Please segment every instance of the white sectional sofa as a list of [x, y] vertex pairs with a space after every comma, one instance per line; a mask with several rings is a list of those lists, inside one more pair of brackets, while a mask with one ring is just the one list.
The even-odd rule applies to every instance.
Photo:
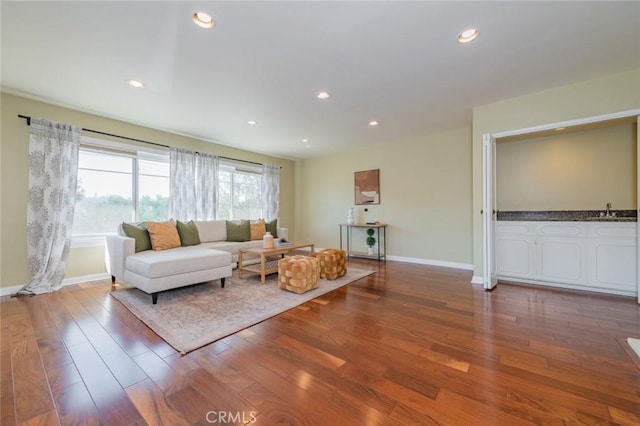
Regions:
[[[195, 221], [201, 241], [200, 247], [225, 251], [231, 253], [232, 259], [232, 263], [236, 263], [238, 259], [238, 250], [241, 249], [262, 246], [262, 240], [251, 240], [242, 242], [232, 241], [227, 241], [227, 229], [225, 220], [213, 220], [209, 221]], [[288, 228], [277, 227], [277, 235], [278, 239], [288, 240]]]
[[[225, 220], [214, 220], [210, 221], [195, 221], [201, 244], [158, 250], [145, 250], [136, 252], [136, 239], [125, 236], [120, 226], [117, 235], [110, 235], [106, 237], [105, 261], [107, 270], [112, 277], [112, 282], [119, 281], [136, 287], [152, 296], [152, 303], [156, 304], [159, 292], [193, 284], [207, 282], [220, 279], [223, 289], [225, 278], [231, 276], [233, 264], [237, 262], [239, 248], [262, 247], [262, 240], [236, 241], [227, 241], [227, 225]], [[288, 240], [288, 229], [277, 227], [277, 238]]]

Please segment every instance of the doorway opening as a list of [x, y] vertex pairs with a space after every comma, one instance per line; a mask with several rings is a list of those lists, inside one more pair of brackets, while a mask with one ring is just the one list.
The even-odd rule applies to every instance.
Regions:
[[[564, 128], [564, 131], [580, 131], [612, 126], [627, 123], [633, 123], [637, 126], [640, 109], [556, 123], [504, 132], [483, 134], [483, 264], [484, 268], [483, 285], [486, 290], [492, 290], [497, 284], [497, 259], [495, 230], [498, 213], [497, 204], [497, 174], [496, 141], [514, 141], [547, 136], [556, 132], [558, 128]], [[638, 278], [640, 274], [640, 228], [636, 233], [636, 254], [637, 258], [636, 277], [638, 303], [640, 303], [640, 285]], [[636, 169], [635, 173], [636, 187], [636, 214], [638, 211], [638, 203], [640, 199], [640, 178], [637, 166], [640, 162], [636, 157]], [[640, 137], [636, 130], [636, 156], [640, 158]]]

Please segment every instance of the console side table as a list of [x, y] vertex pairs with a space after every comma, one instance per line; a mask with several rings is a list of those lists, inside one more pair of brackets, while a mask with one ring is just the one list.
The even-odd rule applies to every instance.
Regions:
[[[379, 261], [384, 259], [386, 262], [386, 230], [387, 224], [381, 223], [373, 224], [358, 223], [354, 224], [339, 224], [340, 232], [340, 249], [343, 249], [343, 238], [346, 239], [346, 251], [348, 257], [354, 257], [374, 259]], [[354, 228], [374, 229], [376, 232], [377, 248], [377, 252], [371, 255], [365, 252], [351, 250], [352, 232]]]

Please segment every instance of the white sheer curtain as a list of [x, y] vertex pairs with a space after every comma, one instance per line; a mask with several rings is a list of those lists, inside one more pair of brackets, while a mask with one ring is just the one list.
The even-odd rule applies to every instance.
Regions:
[[209, 154], [197, 153], [189, 150], [178, 148], [170, 148], [170, 216], [176, 219], [185, 221], [190, 219], [199, 220], [214, 220], [217, 207], [217, 194], [219, 161], [218, 157]]
[[194, 152], [189, 150], [171, 147], [170, 150], [170, 198], [169, 213], [170, 217], [180, 220], [194, 219], [195, 214], [196, 196], [195, 191], [196, 157]]
[[262, 176], [262, 215], [266, 221], [270, 221], [279, 217], [279, 194], [280, 172], [280, 167], [275, 165], [264, 164], [262, 168], [263, 175]]
[[27, 249], [28, 263], [31, 279], [17, 294], [38, 294], [47, 293], [59, 289], [65, 275], [70, 247], [75, 203], [80, 137], [82, 129], [68, 124], [58, 123], [31, 117], [30, 124], [29, 151], [29, 196], [27, 210]]
[[196, 183], [196, 212], [194, 218], [198, 220], [212, 220], [216, 218], [217, 204], [218, 172], [219, 168], [219, 157], [209, 154], [198, 153], [196, 163], [197, 178]]

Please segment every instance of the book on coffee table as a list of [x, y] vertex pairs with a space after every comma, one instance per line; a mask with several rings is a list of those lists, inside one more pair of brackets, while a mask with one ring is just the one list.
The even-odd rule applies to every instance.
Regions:
[[274, 242], [274, 247], [278, 248], [285, 247], [291, 247], [295, 244], [291, 242], [282, 241], [278, 241], [280, 242]]

